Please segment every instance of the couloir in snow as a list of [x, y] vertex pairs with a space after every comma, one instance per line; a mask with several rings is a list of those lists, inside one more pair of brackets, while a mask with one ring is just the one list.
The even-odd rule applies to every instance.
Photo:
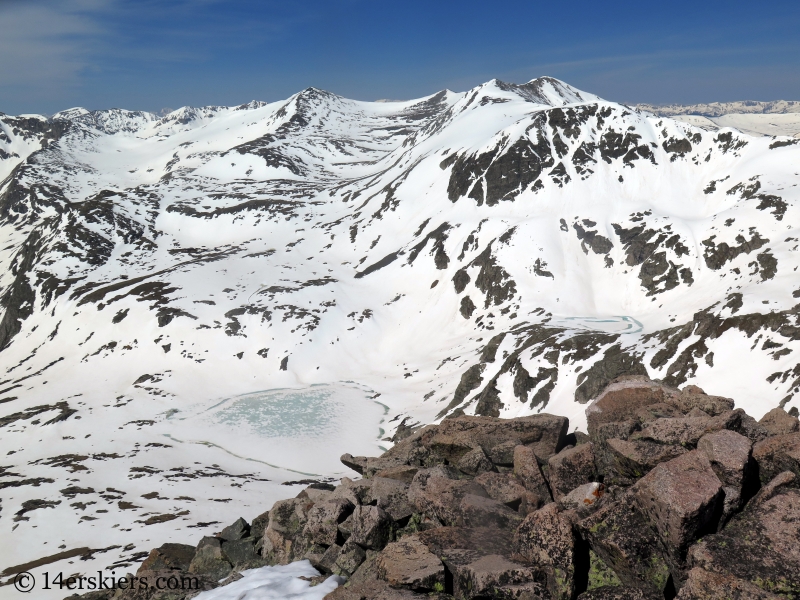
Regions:
[[180, 109], [161, 118], [141, 111], [72, 109], [51, 117], [0, 115], [0, 203], [2, 315], [0, 341], [0, 570], [48, 555], [67, 553], [47, 568], [70, 574], [106, 568], [125, 573], [161, 542], [209, 534], [238, 516], [253, 517], [296, 491], [282, 483], [344, 476], [339, 454], [377, 454], [397, 429], [434, 421], [452, 413], [515, 416], [544, 411], [569, 416], [572, 428], [584, 428], [584, 407], [612, 377], [642, 372], [673, 385], [695, 384], [733, 398], [756, 418], [777, 405], [796, 410], [800, 396], [800, 273], [800, 141], [790, 137], [751, 136], [710, 121], [701, 127], [595, 97], [549, 77], [517, 85], [494, 80], [462, 94], [446, 91], [411, 102], [359, 103], [311, 87], [283, 102]]

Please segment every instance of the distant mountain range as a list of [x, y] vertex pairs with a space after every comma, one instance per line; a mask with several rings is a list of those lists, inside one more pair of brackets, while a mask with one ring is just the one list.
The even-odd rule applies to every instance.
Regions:
[[639, 104], [638, 107], [660, 116], [670, 117], [680, 115], [697, 115], [709, 117], [718, 117], [731, 114], [783, 114], [800, 113], [800, 102], [779, 100], [766, 102], [758, 101], [718, 102], [702, 104], [682, 105], [677, 104], [665, 105]]

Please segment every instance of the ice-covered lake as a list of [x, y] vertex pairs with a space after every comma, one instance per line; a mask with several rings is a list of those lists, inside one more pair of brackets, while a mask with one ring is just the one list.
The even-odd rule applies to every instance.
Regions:
[[176, 441], [215, 446], [234, 455], [305, 475], [328, 475], [347, 472], [338, 459], [344, 453], [376, 455], [381, 452], [380, 442], [383, 432], [381, 426], [386, 414], [386, 407], [378, 402], [372, 390], [351, 382], [315, 385], [298, 389], [277, 389], [258, 391], [195, 406], [171, 416], [172, 431], [169, 436]]

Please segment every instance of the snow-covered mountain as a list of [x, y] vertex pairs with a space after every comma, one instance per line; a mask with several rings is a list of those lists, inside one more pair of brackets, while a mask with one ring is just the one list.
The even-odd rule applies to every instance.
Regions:
[[782, 100], [769, 102], [747, 101], [686, 105], [656, 105], [642, 104], [637, 107], [659, 116], [668, 117], [711, 131], [727, 127], [735, 128], [742, 132], [754, 135], [787, 136], [800, 137], [800, 102]]
[[463, 93], [445, 91], [411, 102], [358, 103], [311, 87], [283, 102], [181, 109], [161, 118], [141, 111], [70, 109], [51, 118], [0, 116], [0, 285], [2, 289], [0, 417], [0, 532], [7, 543], [0, 551], [0, 570], [47, 555], [68, 554], [48, 568], [71, 573], [112, 566], [123, 571], [159, 543], [214, 531], [240, 514], [251, 518], [293, 492], [286, 482], [345, 475], [339, 454], [377, 454], [396, 429], [458, 413], [513, 416], [543, 411], [567, 415], [574, 427], [584, 428], [586, 404], [612, 377], [643, 372], [673, 385], [696, 384], [730, 396], [757, 418], [775, 405], [796, 410], [800, 401], [799, 327], [800, 142], [789, 137], [752, 137], [725, 126], [711, 131], [599, 98], [547, 77], [519, 85], [494, 80]]
[[718, 117], [731, 114], [781, 114], [800, 113], [800, 102], [779, 100], [766, 102], [762, 101], [750, 101], [720, 102], [685, 105], [676, 104], [662, 105], [640, 104], [639, 107], [660, 116], [695, 115], [710, 117]]

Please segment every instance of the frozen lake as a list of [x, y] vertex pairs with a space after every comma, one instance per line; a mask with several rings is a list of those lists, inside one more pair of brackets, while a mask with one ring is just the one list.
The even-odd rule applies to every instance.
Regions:
[[170, 420], [172, 427], [170, 437], [176, 441], [204, 444], [217, 447], [236, 456], [306, 475], [322, 475], [345, 474], [349, 471], [339, 463], [339, 456], [344, 453], [376, 455], [383, 451], [379, 445], [383, 432], [381, 426], [386, 414], [386, 407], [376, 401], [376, 395], [372, 390], [351, 382], [331, 383], [296, 389], [276, 389], [259, 391], [228, 398], [174, 414]]

